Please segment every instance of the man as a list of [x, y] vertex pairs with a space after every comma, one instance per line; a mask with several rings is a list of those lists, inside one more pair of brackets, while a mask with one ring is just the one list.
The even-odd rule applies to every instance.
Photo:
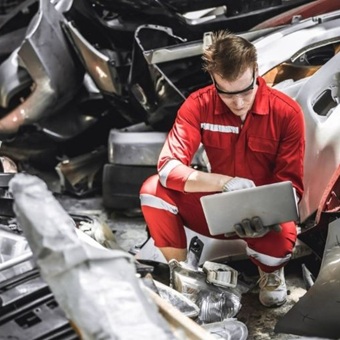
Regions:
[[[213, 33], [211, 43], [203, 52], [203, 69], [210, 74], [213, 84], [192, 93], [180, 107], [174, 124], [168, 136], [159, 158], [157, 175], [146, 180], [141, 189], [141, 208], [148, 227], [156, 245], [167, 259], [185, 260], [187, 243], [183, 225], [201, 234], [212, 237], [209, 232], [200, 202], [200, 196], [223, 191], [230, 191], [282, 181], [291, 180], [300, 200], [303, 193], [303, 184], [302, 180], [305, 139], [303, 113], [298, 104], [288, 96], [266, 85], [264, 79], [258, 76], [257, 55], [255, 46], [245, 39], [225, 31]], [[297, 235], [295, 222], [284, 223], [279, 226], [264, 226], [259, 218], [253, 217], [234, 226], [236, 234], [247, 242], [247, 253], [251, 260], [259, 269], [260, 302], [264, 305], [270, 307], [282, 305], [286, 300], [286, 288], [283, 267], [290, 259]], [[204, 147], [211, 167], [211, 172], [201, 172], [190, 167], [193, 156], [201, 143]]]

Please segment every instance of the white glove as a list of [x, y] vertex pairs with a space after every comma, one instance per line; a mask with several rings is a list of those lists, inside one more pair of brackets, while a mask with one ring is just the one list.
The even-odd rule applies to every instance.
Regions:
[[223, 187], [222, 191], [225, 192], [233, 191], [243, 189], [254, 187], [255, 187], [255, 185], [253, 181], [245, 178], [237, 177], [235, 177], [230, 180], [226, 182], [223, 186]]

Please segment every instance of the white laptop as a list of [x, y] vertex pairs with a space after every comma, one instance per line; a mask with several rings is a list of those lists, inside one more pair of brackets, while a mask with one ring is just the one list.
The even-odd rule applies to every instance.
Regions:
[[239, 223], [244, 219], [259, 216], [262, 220], [264, 225], [269, 225], [291, 221], [298, 221], [299, 217], [297, 199], [294, 189], [290, 181], [276, 183], [265, 185], [229, 192], [224, 192], [201, 197], [201, 202], [210, 233], [212, 235], [226, 234], [234, 232], [234, 224]]

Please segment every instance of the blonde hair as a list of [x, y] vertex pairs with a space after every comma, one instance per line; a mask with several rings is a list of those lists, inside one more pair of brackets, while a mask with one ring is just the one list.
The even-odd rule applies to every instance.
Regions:
[[210, 73], [216, 73], [226, 79], [233, 81], [237, 79], [249, 67], [255, 68], [257, 64], [257, 52], [255, 46], [247, 40], [226, 30], [213, 32], [211, 36], [211, 44], [205, 48], [202, 56], [203, 62], [203, 70]]

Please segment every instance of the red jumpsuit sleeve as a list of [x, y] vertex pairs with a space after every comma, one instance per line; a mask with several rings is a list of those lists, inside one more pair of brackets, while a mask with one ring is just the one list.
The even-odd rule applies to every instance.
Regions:
[[275, 167], [274, 174], [275, 181], [283, 181], [290, 180], [292, 183], [300, 199], [301, 199], [304, 191], [303, 182], [304, 163], [305, 143], [305, 129], [304, 118], [302, 110], [298, 104], [296, 104], [296, 109], [290, 114], [282, 131], [281, 141]]
[[187, 98], [178, 111], [174, 124], [168, 135], [159, 157], [158, 164], [158, 172], [161, 184], [166, 187], [175, 190], [184, 192], [185, 183], [189, 175], [195, 170], [190, 167], [193, 158], [201, 142], [200, 111], [199, 103], [192, 95]]

